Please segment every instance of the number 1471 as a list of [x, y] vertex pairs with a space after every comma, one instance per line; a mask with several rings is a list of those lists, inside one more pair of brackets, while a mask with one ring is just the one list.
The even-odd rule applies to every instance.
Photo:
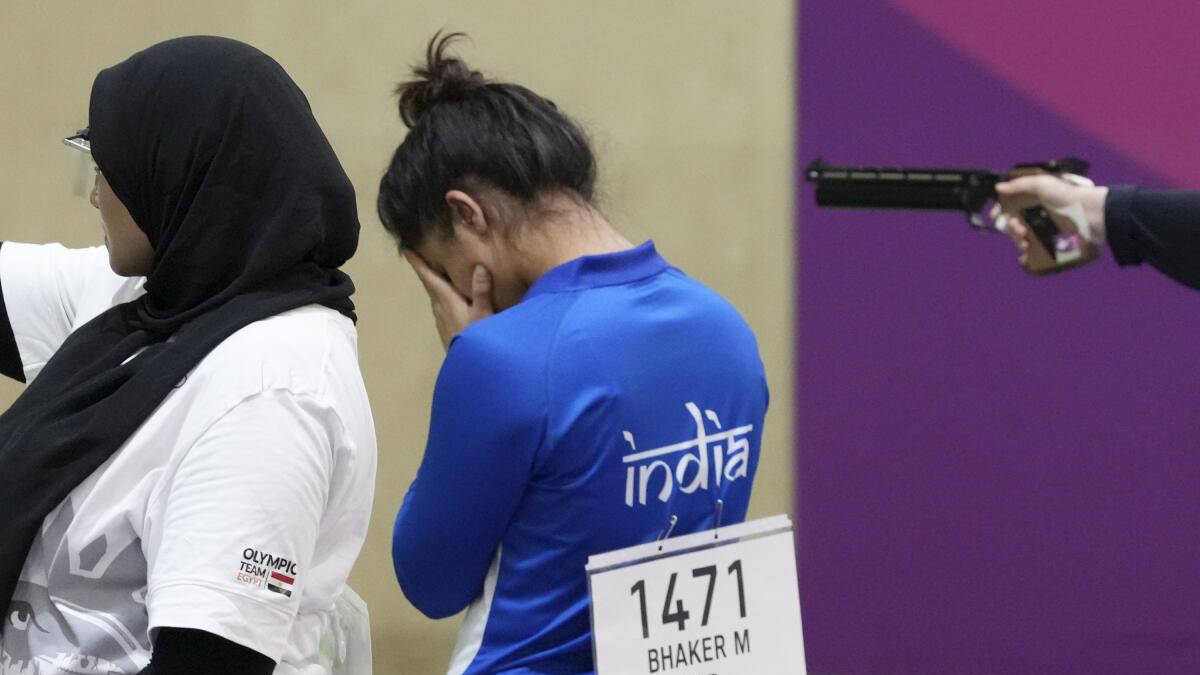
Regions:
[[[675, 623], [680, 631], [685, 630], [687, 620], [691, 617], [691, 613], [685, 609], [683, 600], [674, 598], [678, 573], [671, 573], [662, 612], [663, 625]], [[707, 576], [707, 589], [701, 621], [701, 627], [708, 625], [717, 578], [719, 574], [717, 566], [710, 565], [693, 569], [691, 576], [695, 579]], [[631, 587], [631, 595], [638, 596], [640, 607], [643, 638], [649, 639], [649, 626], [645, 580], [640, 580]], [[740, 559], [733, 562], [727, 569], [727, 574], [736, 576], [740, 617], [745, 619], [746, 613], [742, 563]]]

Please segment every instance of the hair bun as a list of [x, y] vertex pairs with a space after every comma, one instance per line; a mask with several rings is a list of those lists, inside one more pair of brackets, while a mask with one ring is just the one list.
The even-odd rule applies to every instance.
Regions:
[[440, 30], [431, 40], [427, 48], [425, 63], [412, 68], [415, 79], [400, 83], [396, 89], [399, 99], [398, 107], [401, 119], [411, 129], [434, 107], [443, 102], [461, 101], [471, 92], [486, 85], [487, 81], [479, 71], [472, 70], [460, 59], [445, 55], [446, 48], [456, 40], [467, 37], [466, 33], [458, 32], [443, 35]]

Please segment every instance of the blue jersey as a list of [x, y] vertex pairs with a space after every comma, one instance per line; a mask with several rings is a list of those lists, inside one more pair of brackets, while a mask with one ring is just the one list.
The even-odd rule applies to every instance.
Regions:
[[515, 306], [466, 328], [451, 344], [434, 391], [429, 437], [423, 461], [398, 514], [393, 535], [393, 560], [400, 585], [411, 602], [429, 617], [447, 617], [469, 606], [450, 669], [454, 673], [585, 673], [593, 671], [586, 562], [589, 555], [656, 540], [676, 515], [675, 535], [713, 528], [717, 500], [723, 500], [723, 523], [741, 522], [745, 517], [758, 460], [768, 390], [754, 335], [737, 311], [716, 293], [669, 266], [649, 243], [628, 251], [576, 259], [546, 272]]

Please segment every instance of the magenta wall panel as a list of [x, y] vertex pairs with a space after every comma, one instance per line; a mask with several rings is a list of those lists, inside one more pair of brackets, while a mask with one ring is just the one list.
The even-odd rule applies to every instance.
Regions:
[[[894, 214], [817, 210], [809, 185], [797, 186], [797, 499], [800, 577], [808, 660], [812, 673], [1200, 674], [1200, 295], [1145, 269], [1119, 269], [1110, 258], [1063, 276], [1034, 279], [1020, 270], [1009, 242], [970, 231], [958, 214]], [[1098, 182], [1200, 187], [1200, 3], [871, 1], [808, 0], [798, 9], [798, 168], [818, 156], [835, 163], [994, 168], [1074, 154], [1090, 160]]]

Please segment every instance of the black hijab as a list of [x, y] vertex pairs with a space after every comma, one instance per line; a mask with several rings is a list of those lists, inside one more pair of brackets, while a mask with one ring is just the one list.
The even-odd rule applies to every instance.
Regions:
[[321, 304], [354, 318], [351, 279], [338, 269], [356, 250], [359, 227], [353, 188], [313, 116], [306, 98], [277, 62], [249, 45], [217, 37], [185, 37], [157, 44], [98, 74], [90, 100], [90, 142], [97, 166], [153, 246], [155, 262], [140, 299], [108, 310], [71, 334], [33, 382], [0, 418], [0, 612], [6, 609], [28, 552], [45, 516], [125, 442], [187, 374], [217, 345], [245, 325], [304, 305]]

